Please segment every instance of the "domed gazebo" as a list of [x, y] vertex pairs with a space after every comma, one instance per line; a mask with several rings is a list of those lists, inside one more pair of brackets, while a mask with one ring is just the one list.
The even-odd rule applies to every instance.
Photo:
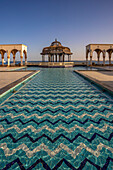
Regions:
[[72, 53], [70, 49], [70, 48], [62, 46], [60, 42], [55, 39], [55, 41], [51, 43], [52, 44], [48, 47], [43, 48], [41, 55], [42, 55], [42, 61], [45, 61], [45, 57], [47, 54], [48, 58], [48, 62], [64, 62], [65, 60], [65, 55], [68, 55], [68, 61], [71, 61], [71, 57]]

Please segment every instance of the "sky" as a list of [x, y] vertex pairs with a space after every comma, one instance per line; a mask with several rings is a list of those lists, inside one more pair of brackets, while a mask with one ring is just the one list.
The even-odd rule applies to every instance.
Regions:
[[91, 43], [113, 43], [113, 0], [0, 0], [0, 44], [24, 44], [28, 46], [28, 60], [30, 61], [37, 60], [41, 60], [41, 56], [40, 54], [43, 48], [48, 46], [56, 39], [61, 42], [63, 46], [69, 47], [73, 53], [72, 58], [74, 60], [85, 60], [85, 46]]

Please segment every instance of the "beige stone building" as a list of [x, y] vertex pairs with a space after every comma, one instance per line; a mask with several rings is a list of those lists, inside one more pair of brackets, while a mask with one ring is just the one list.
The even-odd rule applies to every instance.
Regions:
[[15, 65], [15, 57], [17, 52], [20, 52], [20, 55], [21, 65], [23, 65], [23, 53], [25, 56], [25, 64], [27, 64], [27, 46], [22, 44], [3, 44], [5, 45], [0, 44], [0, 52], [2, 60], [2, 65], [4, 65], [4, 55], [6, 52], [7, 56], [8, 66], [10, 66], [10, 55], [12, 52], [13, 56], [13, 65]]
[[90, 65], [92, 65], [93, 54], [94, 50], [97, 54], [97, 59], [99, 65], [100, 63], [100, 55], [102, 52], [103, 60], [103, 65], [105, 65], [106, 58], [106, 54], [108, 53], [109, 61], [110, 66], [111, 64], [111, 56], [113, 52], [113, 44], [90, 44], [86, 46], [86, 63], [88, 66], [88, 56], [90, 52], [90, 58], [89, 56], [90, 61]]

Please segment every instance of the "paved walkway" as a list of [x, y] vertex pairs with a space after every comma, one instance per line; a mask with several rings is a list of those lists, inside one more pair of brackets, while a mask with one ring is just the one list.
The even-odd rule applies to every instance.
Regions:
[[27, 78], [33, 74], [34, 74], [34, 71], [20, 72], [22, 71], [17, 72], [19, 71], [9, 72], [11, 71], [7, 72], [0, 72], [0, 95], [6, 91], [13, 87]]
[[113, 71], [76, 71], [79, 73], [85, 76], [86, 77], [87, 77], [103, 86], [104, 87], [108, 89], [113, 92]]
[[21, 67], [0, 67], [0, 71], [11, 71], [21, 69], [27, 67], [25, 66]]
[[32, 72], [0, 72], [0, 89], [9, 84], [27, 75]]

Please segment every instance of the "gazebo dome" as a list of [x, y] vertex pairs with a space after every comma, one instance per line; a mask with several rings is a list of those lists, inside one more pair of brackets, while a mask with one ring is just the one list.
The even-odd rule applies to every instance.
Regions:
[[52, 44], [48, 47], [43, 48], [41, 55], [54, 54], [60, 54], [65, 53], [63, 54], [71, 55], [72, 54], [70, 48], [62, 46], [60, 42], [59, 41], [58, 42], [56, 38], [55, 41], [51, 43]]
[[[48, 55], [48, 58], [49, 62], [53, 61], [54, 63], [54, 59], [50, 59], [55, 57], [54, 56], [55, 54], [56, 57], [56, 63], [57, 61], [57, 56], [59, 56], [59, 61], [65, 62], [64, 61], [65, 54], [66, 55], [68, 55], [68, 58], [71, 58], [70, 55], [72, 55], [72, 53], [70, 49], [70, 48], [62, 46], [62, 44], [58, 41], [57, 40], [56, 38], [55, 41], [51, 43], [52, 44], [48, 47], [43, 48], [42, 53], [41, 54], [43, 59], [41, 60], [44, 61], [44, 56], [47, 55]], [[67, 60], [69, 61], [70, 59]]]
[[51, 43], [51, 46], [56, 47], [62, 46], [60, 42], [59, 41], [58, 42], [56, 38], [55, 41]]

